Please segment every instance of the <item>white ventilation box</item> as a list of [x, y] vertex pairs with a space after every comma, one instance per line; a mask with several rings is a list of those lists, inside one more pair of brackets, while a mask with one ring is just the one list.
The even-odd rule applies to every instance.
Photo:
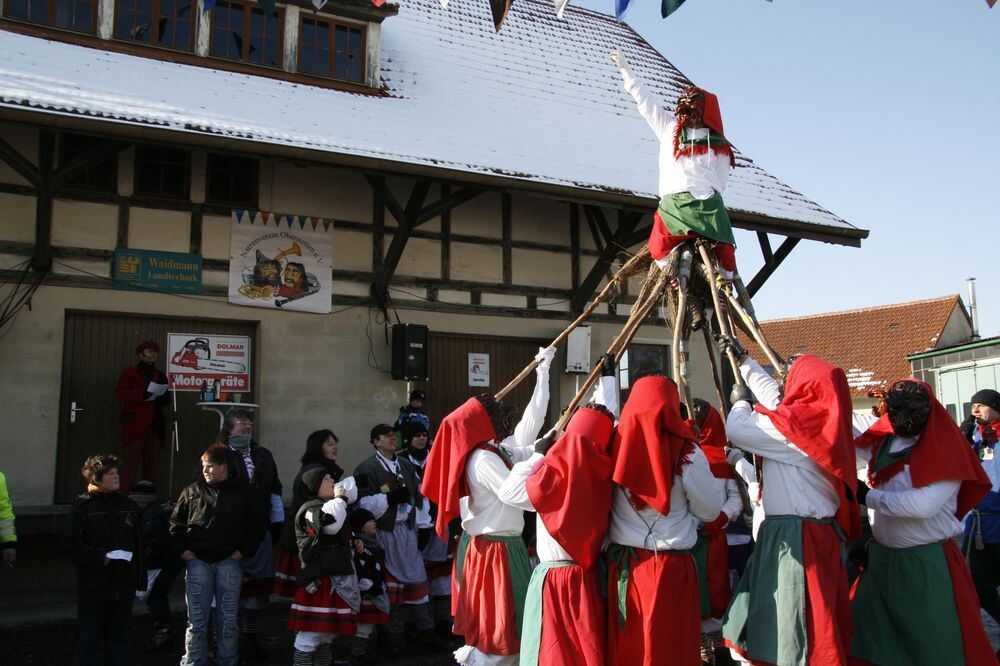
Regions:
[[586, 374], [590, 372], [591, 338], [591, 327], [581, 326], [572, 331], [568, 337], [568, 341], [566, 359], [566, 372]]

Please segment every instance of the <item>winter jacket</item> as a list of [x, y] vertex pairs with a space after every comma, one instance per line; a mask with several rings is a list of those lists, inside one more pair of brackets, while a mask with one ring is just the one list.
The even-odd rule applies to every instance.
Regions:
[[304, 502], [295, 516], [295, 533], [301, 561], [300, 581], [303, 582], [321, 575], [349, 575], [354, 574], [350, 544], [351, 531], [347, 523], [346, 502], [342, 499], [328, 501], [339, 504], [340, 519], [322, 510], [328, 500], [312, 499]]
[[[354, 474], [358, 486], [359, 498], [397, 489], [401, 481], [410, 491], [409, 503], [413, 508], [423, 506], [423, 497], [419, 491], [420, 485], [416, 470], [409, 460], [401, 456], [396, 458], [399, 464], [399, 478], [388, 472], [378, 460], [376, 454], [362, 461], [356, 468]], [[388, 510], [376, 522], [379, 529], [390, 532], [394, 530], [398, 504], [390, 502]], [[407, 522], [411, 530], [415, 528], [416, 511], [410, 511]]]
[[[255, 490], [264, 509], [265, 515], [269, 515], [271, 508], [271, 495], [282, 496], [282, 485], [279, 479], [277, 467], [272, 454], [267, 448], [261, 446], [256, 442], [252, 442], [250, 446], [250, 455], [254, 468], [253, 480], [251, 481], [244, 458], [241, 452], [228, 447], [231, 461], [228, 465], [230, 479], [237, 480], [242, 484]], [[196, 465], [192, 478], [192, 483], [197, 483], [202, 477], [201, 465], [199, 461]]]
[[983, 544], [1000, 544], [1000, 447], [984, 443], [980, 427], [973, 430], [973, 447], [980, 459], [984, 469], [992, 482], [991, 489], [975, 508], [966, 520], [965, 531], [966, 536], [974, 537], [977, 532], [981, 531]]
[[167, 561], [178, 555], [175, 551], [175, 546], [171, 543], [169, 534], [170, 522], [173, 506], [169, 501], [162, 502], [154, 501], [141, 510], [141, 529], [143, 544], [144, 563], [147, 569], [162, 569]]
[[364, 546], [360, 553], [355, 550], [354, 561], [356, 571], [359, 581], [366, 579], [371, 581], [371, 586], [363, 591], [363, 597], [370, 598], [380, 596], [384, 591], [384, 580], [383, 575], [385, 556], [384, 550], [378, 544], [375, 538], [359, 534], [358, 538]]
[[297, 547], [295, 533], [295, 518], [301, 505], [314, 495], [302, 482], [302, 475], [307, 471], [318, 468], [325, 468], [335, 482], [339, 482], [345, 471], [332, 461], [328, 461], [326, 465], [319, 463], [307, 463], [303, 464], [293, 481], [292, 492], [292, 501], [286, 516], [286, 520], [279, 541], [279, 546], [289, 552], [297, 552]]
[[[142, 556], [142, 544], [140, 528], [140, 509], [136, 503], [119, 493], [94, 493], [82, 495], [69, 512], [60, 548], [76, 565], [78, 603], [85, 604], [134, 598], [136, 590], [146, 590], [146, 574]], [[115, 559], [104, 561], [108, 552], [121, 550], [133, 553], [130, 561]]]
[[15, 517], [7, 488], [4, 474], [0, 472], [0, 550], [16, 547], [17, 540], [15, 526]]
[[251, 488], [235, 479], [229, 479], [210, 485], [201, 480], [186, 487], [181, 493], [170, 520], [170, 535], [172, 543], [179, 552], [190, 550], [202, 561], [213, 563], [227, 559], [238, 549], [245, 559], [254, 555], [264, 537], [267, 527], [267, 515], [257, 493]]

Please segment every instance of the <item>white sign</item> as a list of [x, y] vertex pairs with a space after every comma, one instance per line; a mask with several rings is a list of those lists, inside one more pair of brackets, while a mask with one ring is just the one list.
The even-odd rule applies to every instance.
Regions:
[[468, 385], [471, 387], [488, 387], [490, 384], [490, 358], [489, 354], [477, 353], [468, 353]]
[[201, 333], [168, 333], [167, 354], [167, 371], [170, 387], [178, 391], [199, 391], [203, 382], [213, 378], [220, 391], [242, 393], [250, 391], [251, 339], [246, 336], [212, 335]]
[[288, 215], [249, 210], [233, 210], [232, 214], [228, 301], [235, 304], [320, 313], [331, 312], [332, 257], [331, 222], [322, 218]]

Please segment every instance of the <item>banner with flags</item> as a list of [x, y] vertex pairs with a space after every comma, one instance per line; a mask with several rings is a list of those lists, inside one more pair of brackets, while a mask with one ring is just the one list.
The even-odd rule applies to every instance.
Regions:
[[228, 302], [241, 305], [320, 313], [331, 312], [332, 282], [332, 221], [321, 218], [281, 214], [251, 210], [233, 209], [232, 214]]

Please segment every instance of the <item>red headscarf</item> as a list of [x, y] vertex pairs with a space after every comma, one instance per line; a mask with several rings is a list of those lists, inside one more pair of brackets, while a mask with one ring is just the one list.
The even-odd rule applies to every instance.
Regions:
[[605, 452], [610, 441], [613, 429], [613, 420], [596, 409], [578, 409], [567, 425], [565, 432], [548, 452], [542, 464], [526, 481], [528, 496], [550, 535], [585, 569], [597, 563], [607, 530], [612, 500], [611, 461]]
[[706, 456], [713, 474], [717, 478], [735, 478], [732, 466], [727, 462], [725, 448], [728, 442], [724, 423], [717, 409], [708, 404], [708, 411], [703, 422], [699, 424], [699, 445]]
[[468, 456], [481, 444], [496, 438], [496, 434], [491, 421], [484, 407], [476, 398], [471, 398], [443, 419], [436, 433], [433, 447], [428, 455], [420, 493], [439, 506], [435, 526], [437, 533], [443, 540], [448, 541], [448, 523], [460, 515], [459, 500], [470, 493], [465, 471]]
[[786, 438], [804, 452], [829, 474], [840, 498], [836, 518], [850, 541], [860, 535], [860, 515], [855, 494], [857, 484], [852, 423], [852, 401], [845, 373], [842, 369], [816, 356], [804, 355], [794, 361], [789, 372], [782, 401], [773, 411], [758, 404], [754, 406], [756, 411], [769, 417], [776, 429]]
[[970, 445], [942, 405], [936, 400], [929, 385], [919, 380], [911, 378], [907, 380], [918, 383], [931, 399], [931, 409], [928, 419], [917, 444], [913, 446], [911, 455], [899, 464], [891, 464], [877, 473], [873, 471], [879, 448], [887, 437], [894, 434], [888, 414], [884, 414], [864, 433], [855, 440], [855, 445], [860, 448], [873, 448], [868, 470], [869, 483], [874, 487], [880, 486], [901, 471], [908, 463], [913, 487], [919, 488], [941, 480], [956, 480], [961, 482], [955, 515], [959, 520], [983, 498], [991, 488], [992, 484]]
[[721, 113], [720, 104], [716, 95], [705, 90], [701, 89], [704, 101], [704, 109], [702, 122], [711, 129], [722, 135], [725, 135]]
[[626, 489], [636, 498], [653, 507], [662, 514], [668, 514], [670, 507], [670, 498], [674, 477], [693, 449], [698, 435], [680, 418], [678, 389], [671, 380], [660, 376], [647, 376], [636, 381], [621, 414], [612, 447], [613, 481]]

